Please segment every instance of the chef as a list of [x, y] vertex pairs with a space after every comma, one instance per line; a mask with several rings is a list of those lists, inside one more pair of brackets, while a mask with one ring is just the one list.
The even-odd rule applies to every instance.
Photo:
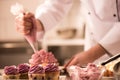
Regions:
[[[68, 66], [73, 65], [81, 65], [93, 62], [97, 64], [105, 60], [114, 55], [119, 54], [120, 50], [120, 10], [120, 0], [81, 0], [81, 4], [85, 7], [85, 17], [86, 23], [85, 47], [85, 51], [79, 53], [72, 57], [71, 62], [69, 62]], [[37, 26], [37, 39], [41, 38], [41, 33], [47, 31], [58, 24], [62, 19], [67, 14], [73, 3], [73, 0], [45, 0], [43, 4], [38, 7], [36, 11], [35, 17], [33, 16], [35, 15], [31, 13], [27, 13], [25, 14], [21, 17], [18, 16], [16, 19], [16, 23], [17, 31], [24, 34], [25, 35], [29, 35], [32, 29], [34, 28], [32, 27], [33, 21], [32, 23], [31, 18], [36, 18]]]

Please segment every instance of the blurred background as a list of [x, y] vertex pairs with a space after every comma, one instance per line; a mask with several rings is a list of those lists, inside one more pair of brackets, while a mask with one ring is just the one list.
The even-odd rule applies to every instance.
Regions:
[[[54, 28], [47, 32], [44, 37], [43, 41], [39, 42], [39, 49], [45, 49], [45, 50], [53, 52], [53, 53], [60, 63], [60, 65], [62, 65], [69, 60], [71, 56], [78, 52], [80, 52], [84, 50], [84, 39], [85, 25], [84, 18], [83, 9], [79, 1], [81, 0], [74, 0], [74, 3], [72, 7], [67, 16], [65, 16], [63, 20]], [[25, 9], [33, 13], [35, 13], [36, 8], [45, 1], [43, 0], [0, 0], [0, 38], [0, 68], [2, 68], [7, 65], [19, 65], [17, 64], [28, 62], [29, 59], [34, 52], [28, 43], [21, 34], [19, 34], [16, 30], [14, 22], [15, 16], [13, 16], [10, 12], [10, 7], [16, 3], [19, 3], [23, 5]]]

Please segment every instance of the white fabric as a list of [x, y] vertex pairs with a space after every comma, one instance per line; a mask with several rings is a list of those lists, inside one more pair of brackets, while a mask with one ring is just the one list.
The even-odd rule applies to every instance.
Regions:
[[58, 23], [65, 15], [69, 10], [71, 8], [72, 4], [72, 0], [45, 0], [44, 4], [41, 5], [37, 8], [36, 13], [36, 18], [40, 19], [43, 24], [45, 27], [45, 31], [46, 31], [50, 29]]
[[[120, 33], [117, 31], [120, 30], [120, 23], [118, 22], [118, 18], [116, 6], [116, 0], [110, 0], [112, 1], [106, 0], [85, 0], [84, 3], [85, 6], [87, 6], [86, 14], [87, 26], [86, 40], [86, 44], [85, 48], [86, 50], [92, 46], [97, 43], [99, 43], [109, 52], [113, 55], [118, 54], [120, 51], [120, 43], [119, 43], [120, 41], [119, 36], [120, 38]], [[109, 57], [107, 54], [103, 56], [99, 59], [94, 62], [97, 63], [98, 63], [105, 60], [109, 58]], [[115, 17], [114, 18], [114, 13], [117, 16]], [[90, 12], [89, 16], [88, 14], [87, 16], [88, 12]], [[117, 26], [116, 28], [114, 27]], [[106, 4], [107, 2], [107, 6]], [[100, 4], [97, 4], [98, 3]]]
[[[85, 48], [87, 49], [96, 44], [97, 43], [99, 43], [109, 52], [114, 55], [120, 52], [120, 32], [119, 34], [120, 28], [120, 22], [118, 22], [118, 18], [116, 6], [116, 0], [81, 0], [81, 1], [85, 7], [86, 11], [85, 10], [86, 18], [86, 25], [87, 29], [86, 38], [86, 43]], [[36, 18], [40, 19], [42, 22], [44, 26], [46, 31], [55, 26], [64, 16], [69, 10], [70, 9], [72, 4], [72, 0], [46, 0], [44, 4], [39, 7], [36, 12]], [[102, 56], [106, 58], [107, 54], [106, 56]]]

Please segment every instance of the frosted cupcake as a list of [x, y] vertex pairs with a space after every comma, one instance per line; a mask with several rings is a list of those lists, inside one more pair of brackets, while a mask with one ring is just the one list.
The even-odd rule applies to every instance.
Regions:
[[59, 74], [60, 76], [59, 68], [59, 64], [57, 60], [53, 54], [52, 52], [48, 52], [46, 55], [45, 60], [44, 58], [43, 64], [45, 67], [45, 71], [46, 77], [45, 75], [46, 79], [47, 80], [59, 80]]
[[29, 64], [25, 63], [21, 64], [19, 64], [17, 68], [18, 68], [18, 69], [19, 75], [20, 73], [19, 79], [28, 79], [28, 72], [30, 67]]
[[38, 51], [31, 56], [31, 59], [29, 59], [29, 62], [31, 66], [42, 64], [44, 58], [44, 54], [45, 55], [43, 50], [39, 50], [41, 51]]
[[4, 67], [4, 71], [3, 78], [4, 80], [13, 79], [19, 79], [19, 75], [18, 70], [15, 65], [11, 65], [13, 66], [8, 66]]
[[45, 74], [46, 80], [59, 80], [59, 76], [60, 74], [59, 69], [57, 64], [51, 63], [52, 64], [47, 64], [45, 68]]
[[101, 77], [101, 72], [100, 68], [96, 65], [92, 63], [89, 63], [86, 67], [82, 68], [84, 67], [80, 67], [76, 65], [70, 66], [67, 68], [67, 70], [70, 76], [71, 80], [102, 80], [100, 79]]
[[45, 72], [44, 68], [40, 65], [33, 65], [35, 66], [31, 66], [28, 73], [29, 75], [29, 80], [45, 80]]
[[30, 58], [29, 62], [31, 65], [31, 66], [35, 65], [39, 65], [39, 64], [45, 68], [45, 73], [46, 77], [45, 75], [46, 79], [47, 80], [58, 80], [59, 72], [58, 67], [59, 65], [57, 60], [53, 54], [52, 52], [47, 52], [43, 50], [41, 50], [32, 55], [31, 60]]
[[37, 65], [42, 64], [40, 65], [45, 66], [50, 63], [57, 63], [58, 65], [58, 62], [54, 55], [50, 52], [46, 52], [45, 50], [41, 50], [33, 54], [30, 60], [29, 59], [29, 64], [30, 62], [31, 66], [33, 65]]

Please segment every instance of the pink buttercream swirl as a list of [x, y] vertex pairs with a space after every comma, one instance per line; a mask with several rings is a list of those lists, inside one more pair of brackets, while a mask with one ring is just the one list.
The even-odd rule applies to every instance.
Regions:
[[21, 64], [19, 64], [17, 68], [18, 68], [18, 72], [21, 73], [27, 73], [28, 72], [30, 67], [29, 64], [25, 63]]
[[41, 64], [44, 63], [57, 63], [57, 59], [55, 57], [52, 53], [53, 52], [47, 52], [43, 50], [41, 50], [32, 55], [31, 59], [29, 61], [30, 64], [35, 65]]
[[18, 74], [18, 70], [15, 65], [11, 65], [13, 66], [5, 66], [4, 69], [4, 73], [7, 75], [14, 75]]
[[98, 68], [100, 67], [98, 67], [94, 64], [92, 63], [90, 63], [86, 66], [88, 67], [82, 68], [78, 66], [70, 66], [68, 69], [68, 71], [71, 77], [71, 80], [98, 80], [100, 75], [101, 75], [101, 70]]
[[35, 66], [31, 66], [29, 70], [29, 74], [38, 74], [45, 73], [45, 71], [43, 67], [44, 66], [38, 65], [33, 65]]
[[59, 68], [57, 64], [53, 63], [49, 64], [48, 63], [45, 67], [45, 72], [52, 72], [59, 71]]

